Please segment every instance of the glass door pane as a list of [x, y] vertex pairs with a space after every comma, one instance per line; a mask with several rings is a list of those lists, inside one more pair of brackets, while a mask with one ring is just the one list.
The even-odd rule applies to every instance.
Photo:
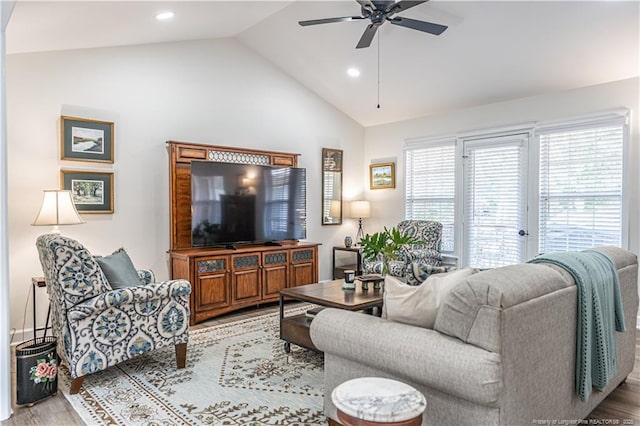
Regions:
[[481, 268], [493, 268], [525, 261], [527, 236], [526, 228], [527, 218], [526, 167], [527, 135], [521, 134], [496, 138], [464, 141], [464, 226], [463, 263], [469, 266]]

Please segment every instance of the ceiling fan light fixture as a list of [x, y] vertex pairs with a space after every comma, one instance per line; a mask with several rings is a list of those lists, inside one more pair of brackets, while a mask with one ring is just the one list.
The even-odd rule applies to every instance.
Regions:
[[355, 78], [359, 77], [361, 73], [360, 70], [354, 67], [351, 67], [347, 69], [347, 73], [350, 77]]
[[159, 21], [166, 21], [172, 19], [175, 15], [173, 11], [161, 11], [163, 12], [158, 12], [155, 16], [155, 18]]

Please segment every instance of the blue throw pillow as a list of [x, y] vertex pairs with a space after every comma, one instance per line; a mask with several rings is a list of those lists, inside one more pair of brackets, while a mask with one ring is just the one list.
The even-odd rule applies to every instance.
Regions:
[[122, 247], [121, 249], [108, 256], [96, 257], [96, 260], [100, 266], [113, 290], [116, 289], [143, 285], [143, 283], [139, 277], [135, 268], [130, 258]]

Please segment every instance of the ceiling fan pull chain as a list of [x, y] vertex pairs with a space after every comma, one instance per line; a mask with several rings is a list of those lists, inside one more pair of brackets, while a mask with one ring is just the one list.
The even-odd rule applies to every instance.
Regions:
[[381, 35], [381, 31], [378, 31], [378, 53], [377, 72], [378, 76], [377, 87], [377, 108], [380, 109], [380, 51]]

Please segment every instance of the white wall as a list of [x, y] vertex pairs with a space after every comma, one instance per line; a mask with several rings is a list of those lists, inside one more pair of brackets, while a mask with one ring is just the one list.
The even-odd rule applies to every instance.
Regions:
[[629, 158], [630, 214], [629, 248], [636, 253], [640, 253], [640, 184], [639, 171], [637, 166], [640, 162], [639, 78], [625, 80], [567, 91], [551, 93], [532, 97], [497, 103], [389, 124], [365, 128], [365, 165], [374, 160], [397, 156], [396, 179], [396, 189], [370, 191], [366, 182], [366, 196], [372, 203], [372, 214], [374, 218], [370, 219], [369, 232], [375, 232], [385, 226], [393, 225], [404, 218], [404, 181], [403, 146], [407, 138], [435, 137], [454, 135], [461, 132], [520, 123], [561, 119], [601, 112], [612, 109], [624, 107], [631, 109], [631, 134]]
[[[216, 40], [32, 54], [9, 55], [7, 72], [8, 93], [9, 201], [11, 309], [11, 327], [23, 329], [23, 314], [32, 276], [42, 275], [34, 240], [49, 229], [30, 226], [39, 208], [43, 189], [58, 188], [60, 169], [114, 170], [115, 174], [115, 213], [111, 215], [84, 215], [87, 224], [62, 227], [63, 234], [79, 240], [95, 254], [109, 253], [123, 245], [137, 266], [153, 268], [160, 280], [168, 277], [166, 252], [169, 244], [168, 165], [165, 141], [173, 140], [300, 153], [299, 166], [307, 168], [308, 240], [320, 242], [320, 279], [330, 279], [330, 253], [332, 245], [341, 243], [346, 233], [355, 234], [355, 222], [348, 220], [341, 226], [320, 226], [321, 147], [344, 149], [344, 191], [353, 198], [363, 192], [362, 184], [364, 128], [233, 39]], [[59, 118], [61, 114], [115, 121], [115, 161], [113, 165], [59, 160]], [[40, 326], [44, 322], [47, 294], [42, 288], [38, 292]], [[32, 327], [29, 303], [25, 329]]]
[[11, 387], [10, 338], [9, 334], [10, 316], [10, 295], [8, 267], [9, 263], [8, 238], [8, 198], [7, 194], [8, 178], [7, 166], [8, 164], [7, 135], [6, 99], [4, 95], [6, 84], [6, 76], [5, 71], [6, 59], [5, 30], [14, 6], [14, 1], [5, 1], [0, 3], [0, 421], [7, 419], [11, 414], [11, 404], [10, 391]]

